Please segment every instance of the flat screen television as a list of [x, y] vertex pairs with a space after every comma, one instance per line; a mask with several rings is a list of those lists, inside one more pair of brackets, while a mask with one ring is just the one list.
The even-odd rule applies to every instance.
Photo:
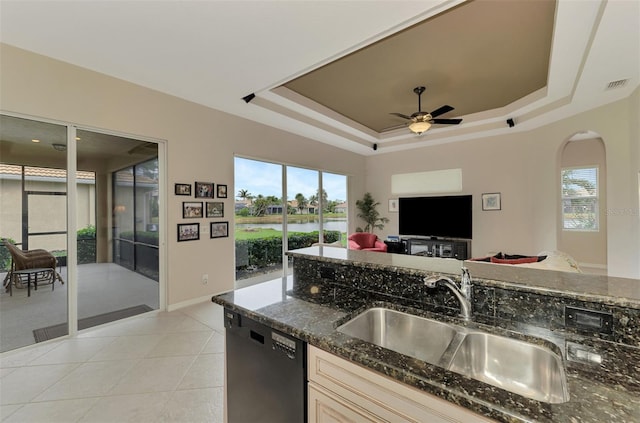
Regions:
[[460, 195], [455, 196], [409, 197], [399, 199], [399, 234], [403, 236], [415, 236], [464, 239], [472, 239], [472, 195]]

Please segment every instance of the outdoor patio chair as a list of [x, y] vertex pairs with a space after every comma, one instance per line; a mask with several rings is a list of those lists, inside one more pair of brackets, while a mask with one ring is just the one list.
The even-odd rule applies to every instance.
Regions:
[[28, 250], [24, 251], [6, 240], [3, 240], [3, 244], [8, 250], [12, 259], [10, 268], [5, 277], [3, 284], [6, 290], [12, 293], [12, 284], [19, 288], [24, 288], [23, 282], [26, 277], [28, 290], [32, 273], [35, 278], [35, 283], [42, 282], [54, 284], [56, 279], [62, 284], [65, 284], [62, 278], [56, 270], [57, 262], [56, 258], [49, 252], [43, 249]]

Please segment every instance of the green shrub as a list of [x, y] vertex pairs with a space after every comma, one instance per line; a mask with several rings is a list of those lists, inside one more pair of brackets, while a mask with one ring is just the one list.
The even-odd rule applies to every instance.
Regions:
[[[0, 270], [5, 271], [10, 269], [11, 261], [11, 256], [9, 250], [5, 247], [3, 242], [0, 242], [0, 266]], [[0, 238], [0, 241], [6, 240], [11, 243], [15, 244], [15, 240], [8, 238]]]
[[95, 226], [91, 225], [90, 225], [86, 227], [78, 230], [77, 233], [77, 238], [80, 239], [95, 239], [96, 237], [96, 230]]
[[[242, 268], [250, 267], [263, 268], [282, 263], [282, 238], [261, 238], [257, 239], [236, 240], [236, 268]], [[304, 248], [318, 242], [319, 234], [317, 230], [316, 232], [304, 233], [293, 232], [288, 234], [288, 244], [289, 250]], [[325, 231], [324, 242], [329, 243], [340, 240], [340, 231]]]
[[96, 263], [96, 229], [94, 225], [90, 225], [77, 231], [77, 254], [78, 264]]

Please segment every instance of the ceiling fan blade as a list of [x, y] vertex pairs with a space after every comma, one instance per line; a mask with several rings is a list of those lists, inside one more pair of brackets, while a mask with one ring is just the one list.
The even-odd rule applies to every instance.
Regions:
[[451, 124], [456, 125], [461, 123], [462, 121], [462, 119], [433, 119], [430, 121], [434, 124]]
[[435, 110], [430, 113], [432, 117], [436, 117], [448, 112], [454, 110], [454, 108], [448, 105], [445, 105]]
[[409, 120], [413, 119], [412, 118], [412, 117], [399, 113], [391, 113], [389, 114], [393, 115]]

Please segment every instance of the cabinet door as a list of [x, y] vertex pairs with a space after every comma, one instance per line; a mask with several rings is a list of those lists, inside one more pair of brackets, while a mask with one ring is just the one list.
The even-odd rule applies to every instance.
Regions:
[[367, 411], [320, 387], [310, 382], [308, 389], [308, 423], [383, 423], [383, 421]]
[[[383, 421], [387, 422], [438, 423], [455, 423], [488, 422], [492, 421], [447, 401], [425, 392], [401, 383], [388, 377], [309, 345], [307, 357], [308, 363], [307, 367], [309, 386], [321, 387], [325, 395], [330, 394], [334, 400], [320, 414], [316, 409], [312, 415], [311, 410], [319, 405], [309, 403], [309, 421], [351, 422], [350, 418], [354, 418], [356, 422], [372, 422]], [[329, 420], [312, 420], [321, 414]], [[347, 410], [351, 412], [356, 414], [348, 414]], [[355, 417], [362, 415], [367, 417]], [[332, 415], [335, 419], [331, 420]]]

